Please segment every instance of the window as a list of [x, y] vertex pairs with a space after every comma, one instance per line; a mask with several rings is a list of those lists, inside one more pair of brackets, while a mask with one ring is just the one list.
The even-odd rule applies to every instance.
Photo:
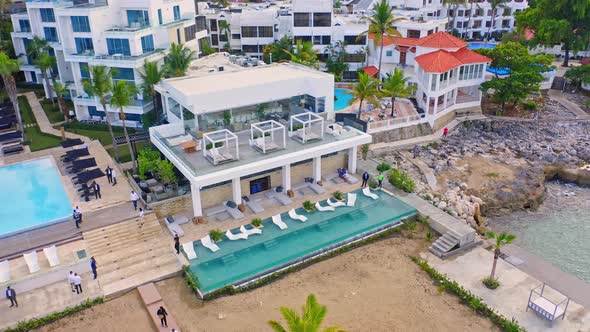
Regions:
[[91, 38], [74, 38], [76, 46], [77, 53], [80, 54], [94, 54], [93, 43]]
[[194, 24], [184, 28], [185, 42], [187, 42], [195, 39], [196, 37], [195, 35], [197, 31], [197, 27], [196, 24]]
[[43, 29], [44, 31], [45, 39], [49, 42], [58, 42], [57, 30], [53, 27], [44, 27]]
[[20, 33], [21, 32], [31, 32], [30, 21], [28, 20], [19, 20]]
[[149, 35], [141, 37], [142, 52], [145, 53], [147, 53], [152, 51], [155, 49], [154, 46], [153, 35]]
[[219, 41], [222, 42], [227, 42], [228, 40], [228, 38], [226, 34], [220, 34], [219, 37]]
[[90, 78], [88, 63], [84, 62], [80, 62], [79, 64], [80, 70], [80, 74], [82, 78]]
[[144, 10], [127, 10], [127, 12], [128, 26], [133, 27], [144, 27], [149, 26], [150, 22], [149, 21], [149, 15], [148, 11]]
[[134, 74], [134, 70], [131, 68], [125, 68], [115, 67], [113, 68], [117, 71], [116, 75], [113, 75], [113, 80], [117, 80], [134, 81], [135, 79]]
[[294, 27], [309, 27], [310, 25], [310, 14], [308, 13], [294, 13]]
[[243, 52], [250, 53], [258, 53], [258, 46], [256, 45], [244, 45], [242, 46]]
[[104, 111], [100, 111], [94, 106], [88, 106], [88, 114], [91, 116], [97, 116], [103, 118], [105, 115]]
[[272, 38], [273, 36], [273, 27], [271, 26], [262, 26], [258, 27], [258, 33], [259, 37]]
[[211, 19], [210, 22], [210, 29], [211, 31], [215, 31], [219, 30], [217, 28], [217, 20], [215, 19]]
[[129, 39], [108, 38], [106, 39], [107, 43], [108, 54], [111, 55], [120, 54], [128, 56], [132, 55], [130, 53]]
[[322, 36], [322, 44], [325, 45], [329, 45], [331, 42], [331, 36], [327, 35], [328, 36]]
[[41, 21], [44, 22], [55, 22], [55, 18], [53, 9], [49, 8], [42, 8], [40, 9]]
[[391, 50], [387, 50], [386, 52], [386, 56], [389, 57], [393, 56], [393, 51]]
[[410, 38], [420, 38], [420, 31], [418, 30], [407, 30], [407, 37]]
[[316, 45], [321, 45], [321, 36], [313, 36], [313, 44]]
[[163, 23], [162, 10], [160, 9], [157, 10], [158, 20], [159, 24], [162, 25]]
[[257, 27], [247, 26], [242, 26], [241, 30], [241, 34], [242, 38], [254, 38], [258, 37], [258, 31]]
[[180, 28], [178, 28], [177, 30], [176, 28], [177, 42], [179, 44], [181, 44], [181, 39]]
[[177, 5], [173, 7], [174, 18], [175, 22], [176, 20], [180, 20], [181, 16], [180, 15], [180, 7]]
[[216, 34], [212, 34], [210, 35], [211, 37], [211, 45], [213, 46], [217, 46], [219, 43], [218, 35]]
[[71, 16], [71, 20], [73, 32], [90, 32], [91, 30], [90, 31], [89, 21], [87, 16]]
[[313, 26], [316, 27], [330, 27], [331, 25], [331, 13], [314, 13], [313, 16]]
[[238, 39], [239, 41], [240, 37], [241, 39], [240, 34], [232, 34], [231, 37], [233, 39]]
[[344, 36], [344, 40], [345, 44], [350, 45], [365, 45], [366, 43], [366, 36], [364, 35], [360, 36], [356, 36], [352, 35], [354, 36]]

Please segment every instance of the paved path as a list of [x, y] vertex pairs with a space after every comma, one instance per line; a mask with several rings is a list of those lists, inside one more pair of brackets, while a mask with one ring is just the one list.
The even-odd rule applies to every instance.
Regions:
[[560, 91], [556, 90], [550, 89], [548, 93], [549, 96], [571, 112], [576, 114], [577, 116], [582, 117], [586, 117], [586, 118], [590, 117], [590, 115], [587, 113], [576, 104], [565, 98]]
[[429, 186], [433, 191], [437, 191], [440, 189], [435, 175], [431, 168], [427, 165], [420, 159], [413, 158], [413, 156], [410, 152], [406, 151], [401, 151], [400, 154], [407, 160], [415, 165], [419, 169], [426, 179]]

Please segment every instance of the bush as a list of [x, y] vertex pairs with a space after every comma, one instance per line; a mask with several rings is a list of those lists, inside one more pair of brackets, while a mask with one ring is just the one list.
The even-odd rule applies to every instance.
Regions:
[[362, 158], [363, 160], [367, 160], [367, 158], [369, 150], [369, 144], [365, 144], [361, 146], [361, 150]]
[[[215, 145], [216, 148], [222, 147], [224, 143], [222, 142], [216, 142]], [[212, 143], [207, 143], [206, 146], [206, 150], [209, 150], [213, 147]]]
[[148, 148], [146, 148], [139, 151], [137, 159], [138, 166], [138, 170], [140, 179], [144, 180], [148, 177], [144, 174], [150, 171], [157, 171], [159, 166], [160, 158], [160, 154], [158, 151]]
[[163, 160], [159, 161], [157, 170], [162, 180], [169, 184], [176, 183], [177, 179], [176, 175], [174, 171], [174, 166], [170, 161], [166, 160]]
[[256, 218], [252, 220], [251, 224], [255, 227], [260, 227], [262, 224], [262, 220], [260, 218]]
[[404, 191], [409, 193], [414, 192], [415, 188], [415, 184], [413, 180], [409, 176], [406, 172], [398, 169], [391, 169], [389, 176], [389, 182], [394, 186]]
[[344, 199], [344, 194], [342, 192], [338, 191], [334, 192], [333, 196], [336, 200], [340, 200], [340, 201]]
[[209, 235], [212, 241], [217, 242], [221, 241], [223, 237], [224, 233], [218, 229], [214, 229], [209, 232]]
[[486, 287], [493, 290], [493, 289], [497, 289], [500, 285], [499, 281], [496, 279], [491, 279], [488, 277], [487, 277], [483, 279], [482, 282]]
[[184, 278], [187, 284], [187, 285], [193, 292], [198, 293], [198, 290], [200, 286], [198, 278], [195, 274], [191, 273], [188, 265], [184, 265], [186, 266], [183, 266], [183, 272]]
[[538, 106], [536, 102], [532, 100], [524, 100], [526, 101], [522, 101], [522, 105], [524, 108], [525, 109], [530, 111], [535, 110]]
[[314, 204], [311, 201], [307, 200], [303, 202], [303, 208], [308, 212], [312, 212], [316, 210], [316, 208]]
[[370, 180], [369, 183], [369, 187], [372, 189], [376, 189], [378, 187], [378, 183], [376, 181], [372, 180]]
[[385, 172], [391, 169], [391, 165], [387, 163], [384, 162], [380, 164], [375, 168], [380, 172]]
[[141, 115], [141, 121], [143, 125], [143, 128], [147, 129], [153, 126], [157, 125], [156, 112], [157, 111], [153, 110], [148, 112]]
[[428, 242], [432, 242], [433, 238], [433, 233], [430, 231], [429, 230], [426, 234], [426, 239]]

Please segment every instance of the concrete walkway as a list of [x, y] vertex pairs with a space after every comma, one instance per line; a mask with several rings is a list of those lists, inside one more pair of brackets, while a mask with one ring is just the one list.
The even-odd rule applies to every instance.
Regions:
[[[482, 285], [482, 279], [489, 275], [493, 260], [493, 253], [481, 247], [477, 247], [459, 256], [444, 261], [429, 253], [423, 255], [432, 267], [456, 281], [467, 290], [482, 298], [485, 303], [496, 310], [501, 314], [508, 318], [514, 317], [528, 332], [555, 331], [588, 331], [590, 327], [590, 311], [574, 301], [570, 301], [568, 309], [564, 320], [558, 320], [551, 326], [548, 321], [542, 318], [530, 310], [526, 311], [530, 290], [542, 284], [542, 282], [500, 259], [497, 266], [497, 277], [502, 284], [497, 290], [491, 290]], [[557, 302], [562, 299], [553, 293], [552, 300]]]
[[576, 114], [577, 116], [582, 117], [588, 118], [590, 115], [587, 113], [581, 108], [576, 104], [565, 98], [560, 91], [551, 89], [548, 92], [548, 94], [551, 98], [555, 100], [571, 112]]
[[400, 154], [407, 160], [413, 164], [419, 169], [426, 179], [429, 186], [433, 191], [438, 191], [440, 188], [437, 181], [436, 177], [432, 169], [421, 160], [419, 159], [413, 158], [412, 154], [407, 151], [401, 151]]

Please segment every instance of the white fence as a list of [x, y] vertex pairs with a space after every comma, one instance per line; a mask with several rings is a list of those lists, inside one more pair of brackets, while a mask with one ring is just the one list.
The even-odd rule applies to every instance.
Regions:
[[415, 115], [402, 117], [384, 120], [376, 121], [369, 122], [367, 132], [369, 133], [373, 133], [395, 129], [405, 127], [413, 126], [422, 123], [428, 122], [427, 118], [422, 118], [417, 114]]

